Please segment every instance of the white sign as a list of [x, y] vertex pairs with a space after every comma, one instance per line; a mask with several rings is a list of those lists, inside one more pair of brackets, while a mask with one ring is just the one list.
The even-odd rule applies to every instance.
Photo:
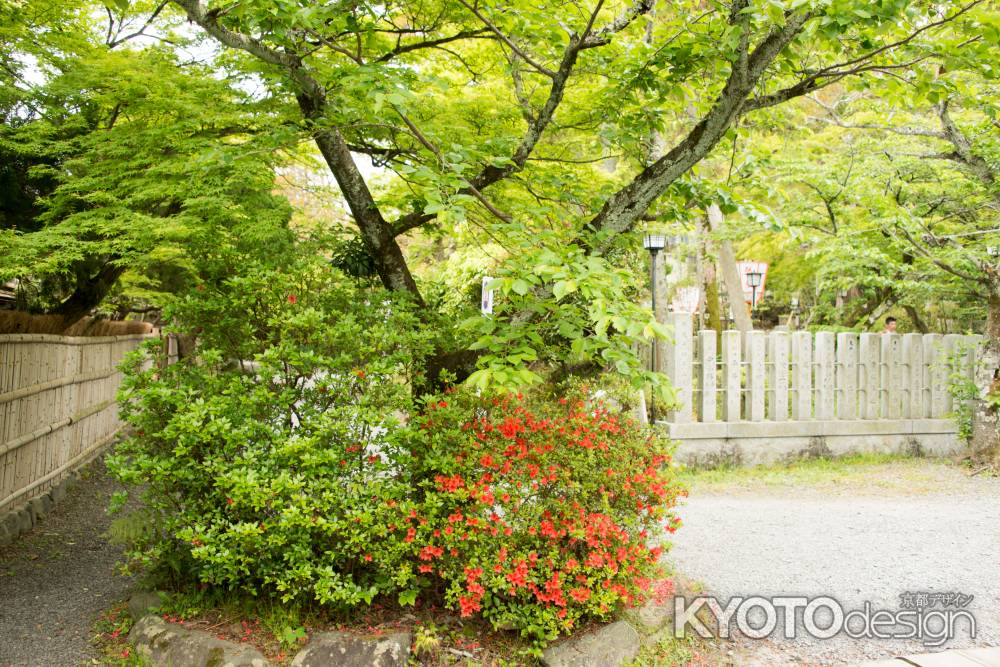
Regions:
[[[746, 302], [755, 305], [760, 302], [765, 290], [766, 280], [769, 266], [767, 262], [760, 262], [744, 261], [738, 263], [738, 271], [740, 275], [742, 289], [744, 293]], [[759, 283], [755, 288], [751, 286], [750, 281], [748, 277], [750, 273], [759, 274]]]
[[488, 284], [494, 279], [491, 277], [485, 277], [482, 279], [481, 290], [481, 312], [484, 314], [493, 314], [494, 296], [494, 290], [488, 288]]

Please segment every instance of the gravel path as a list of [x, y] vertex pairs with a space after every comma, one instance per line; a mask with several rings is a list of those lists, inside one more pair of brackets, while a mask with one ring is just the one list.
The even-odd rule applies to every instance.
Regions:
[[93, 624], [100, 612], [127, 596], [132, 581], [117, 574], [114, 568], [121, 554], [120, 548], [110, 545], [103, 537], [111, 521], [105, 511], [110, 495], [120, 486], [108, 477], [101, 459], [84, 470], [82, 479], [35, 529], [8, 547], [0, 548], [0, 667], [68, 667], [92, 663], [93, 655], [89, 645]]
[[[699, 493], [697, 484], [679, 513], [685, 524], [676, 534], [669, 558], [681, 574], [702, 583], [708, 591], [726, 599], [734, 595], [830, 595], [843, 603], [846, 610], [857, 609], [870, 600], [875, 608], [898, 610], [900, 593], [916, 591], [960, 592], [976, 596], [969, 608], [978, 620], [977, 637], [971, 640], [961, 625], [960, 637], [943, 647], [1000, 646], [1000, 479], [970, 479], [963, 485], [947, 484], [947, 492], [913, 495], [897, 492], [835, 494], [806, 489], [758, 489], [731, 494]], [[776, 638], [739, 641], [740, 665], [835, 665], [861, 660], [932, 651], [919, 643], [885, 639], [855, 640], [841, 635], [829, 640], [780, 638], [780, 619]]]

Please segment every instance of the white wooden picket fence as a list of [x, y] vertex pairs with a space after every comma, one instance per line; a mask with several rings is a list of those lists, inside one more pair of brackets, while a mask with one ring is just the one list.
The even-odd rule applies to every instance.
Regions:
[[808, 452], [837, 454], [852, 451], [916, 451], [942, 453], [958, 449], [956, 422], [951, 418], [954, 407], [949, 388], [952, 371], [972, 377], [981, 337], [950, 334], [895, 334], [763, 331], [724, 331], [719, 341], [715, 330], [693, 332], [691, 315], [670, 314], [674, 342], [663, 346], [662, 368], [677, 389], [679, 406], [663, 420], [672, 437], [681, 442], [679, 457], [706, 464], [734, 459], [741, 463], [769, 462]]
[[121, 378], [118, 367], [125, 354], [156, 334], [143, 334], [101, 337], [70, 337], [40, 334], [0, 335], [0, 515], [49, 490], [67, 475], [93, 458], [115, 437], [121, 427], [115, 397]]

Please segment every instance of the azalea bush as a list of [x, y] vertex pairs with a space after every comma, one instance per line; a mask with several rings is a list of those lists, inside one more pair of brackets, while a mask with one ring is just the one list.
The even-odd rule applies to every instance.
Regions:
[[420, 502], [394, 534], [412, 544], [418, 573], [442, 584], [447, 602], [464, 616], [481, 615], [499, 627], [510, 627], [535, 640], [546, 640], [573, 628], [584, 618], [606, 618], [623, 606], [641, 603], [663, 574], [660, 563], [663, 529], [673, 532], [679, 521], [670, 512], [680, 490], [670, 471], [668, 447], [635, 422], [599, 402], [588, 401], [585, 387], [561, 397], [510, 395], [489, 399], [458, 393], [429, 404], [416, 423], [414, 462], [419, 468]]
[[168, 366], [153, 346], [134, 356], [119, 398], [132, 434], [108, 461], [116, 476], [142, 490], [148, 529], [133, 537], [134, 561], [182, 586], [197, 584], [239, 593], [345, 610], [383, 598], [402, 605], [444, 604], [466, 617], [479, 617], [542, 643], [590, 618], [606, 618], [625, 605], [640, 603], [661, 574], [662, 533], [677, 526], [670, 510], [678, 494], [665, 444], [621, 412], [592, 399], [594, 390], [538, 388], [528, 395], [481, 391], [461, 385], [433, 395], [414, 395], [425, 362], [439, 341], [414, 334], [413, 319], [426, 316], [404, 298], [346, 282], [329, 265], [315, 264], [293, 272], [252, 270], [202, 286], [176, 303], [171, 314], [179, 331], [199, 336], [194, 353]]

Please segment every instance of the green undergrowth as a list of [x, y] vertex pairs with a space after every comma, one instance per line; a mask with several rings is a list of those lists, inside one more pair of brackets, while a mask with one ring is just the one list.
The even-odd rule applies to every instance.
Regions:
[[118, 603], [100, 615], [94, 623], [92, 630], [91, 644], [98, 657], [93, 664], [98, 664], [110, 667], [153, 667], [149, 662], [135, 652], [134, 648], [128, 643], [128, 634], [133, 625], [133, 620], [129, 614], [125, 603]]

